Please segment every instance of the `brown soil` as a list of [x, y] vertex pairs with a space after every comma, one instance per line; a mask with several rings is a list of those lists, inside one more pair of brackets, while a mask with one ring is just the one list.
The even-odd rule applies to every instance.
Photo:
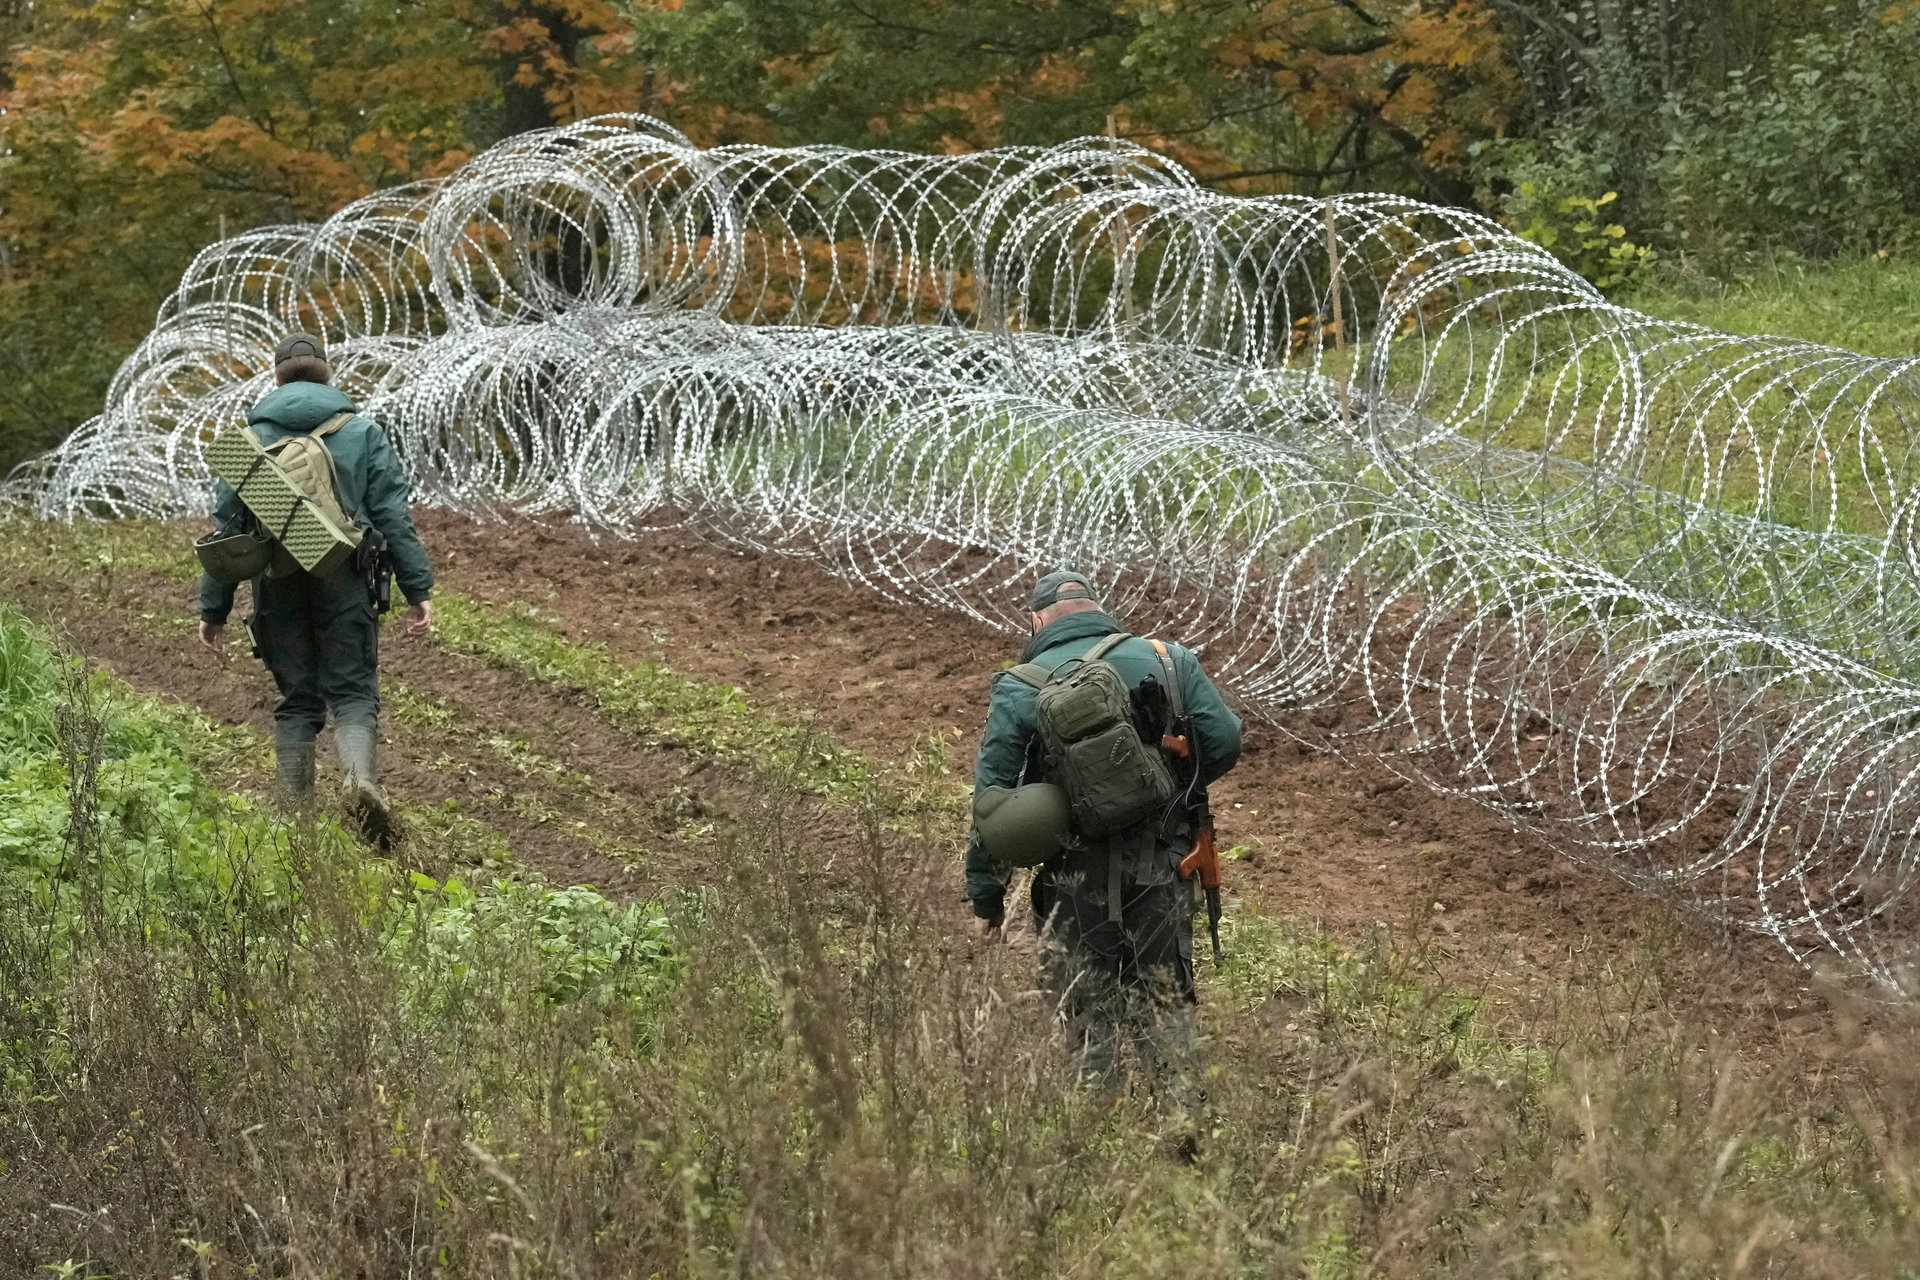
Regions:
[[[1480, 993], [1521, 1020], [1552, 1020], [1551, 1000], [1576, 978], [1658, 948], [1665, 1001], [1769, 1054], [1790, 1045], [1829, 1058], [1833, 1018], [1813, 982], [1773, 944], [1748, 935], [1727, 936], [1665, 907], [1601, 871], [1576, 865], [1470, 803], [1411, 786], [1376, 761], [1349, 762], [1303, 747], [1280, 726], [1251, 722], [1246, 756], [1213, 793], [1224, 845], [1245, 847], [1229, 868], [1230, 892], [1271, 913], [1310, 919], [1335, 938], [1356, 941], [1383, 927], [1427, 943], [1443, 980]], [[967, 619], [889, 603], [800, 561], [748, 555], [676, 532], [617, 542], [564, 526], [478, 524], [428, 511], [420, 522], [445, 587], [496, 603], [522, 599], [561, 616], [572, 638], [603, 642], [624, 660], [661, 659], [690, 677], [731, 682], [785, 716], [810, 715], [838, 740], [881, 760], [897, 760], [935, 732], [944, 735], [957, 770], [969, 769], [986, 703], [988, 675], [1016, 653], [1021, 640]], [[576, 698], [429, 643], [404, 641], [393, 628], [382, 660], [386, 675], [454, 712], [445, 724], [388, 716], [389, 787], [412, 804], [457, 803], [555, 878], [625, 896], [712, 877], [705, 865], [749, 784], [733, 770], [610, 726]], [[273, 685], [236, 642], [222, 661], [193, 647], [188, 589], [134, 574], [105, 585], [26, 576], [0, 587], [136, 687], [196, 705], [217, 719], [270, 731]], [[804, 819], [831, 831], [852, 826], [847, 815], [815, 804]], [[956, 925], [960, 916], [957, 849], [953, 851]]]
[[[1469, 802], [1411, 785], [1376, 760], [1349, 761], [1303, 747], [1297, 737], [1323, 736], [1311, 724], [1269, 726], [1250, 721], [1247, 751], [1237, 769], [1213, 789], [1223, 845], [1247, 849], [1229, 869], [1231, 890], [1268, 911], [1311, 919], [1333, 937], [1354, 940], [1382, 927], [1431, 940], [1445, 977], [1526, 1018], [1552, 1016], [1543, 1003], [1570, 977], [1656, 949], [1673, 998], [1716, 1025], [1740, 1025], [1763, 1041], [1797, 1041], [1825, 1030], [1830, 1018], [1810, 976], [1769, 940], [1725, 932], [1683, 916], [1603, 871], [1576, 864]], [[448, 586], [494, 602], [524, 599], [564, 615], [574, 637], [601, 641], [629, 662], [653, 657], [697, 678], [734, 682], [759, 701], [813, 714], [837, 739], [882, 759], [897, 758], [933, 732], [946, 735], [956, 767], [969, 769], [985, 712], [989, 674], [1017, 653], [1021, 640], [964, 617], [890, 603], [801, 561], [752, 555], [673, 531], [622, 542], [569, 526], [504, 528], [428, 513], [422, 525]]]
[[[505, 836], [515, 851], [559, 882], [591, 884], [614, 896], [633, 897], [703, 878], [714, 835], [730, 827], [745, 788], [737, 770], [723, 762], [689, 758], [674, 746], [609, 726], [578, 698], [432, 644], [408, 640], [393, 626], [383, 637], [382, 669], [392, 705], [396, 686], [441, 706], [431, 722], [389, 713], [381, 723], [387, 789], [413, 806], [453, 805]], [[108, 586], [32, 576], [0, 584], [0, 589], [65, 635], [73, 646], [135, 688], [193, 705], [219, 722], [249, 725], [269, 738], [277, 693], [265, 668], [247, 655], [238, 617], [222, 659], [206, 653], [193, 642], [190, 588], [146, 575], [121, 574]], [[809, 817], [830, 830], [850, 825], [845, 817], [816, 804]]]

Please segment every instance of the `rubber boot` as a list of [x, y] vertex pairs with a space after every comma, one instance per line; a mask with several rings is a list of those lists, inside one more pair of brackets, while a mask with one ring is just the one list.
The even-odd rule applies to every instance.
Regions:
[[276, 782], [275, 799], [281, 808], [290, 813], [303, 810], [311, 804], [315, 785], [315, 742], [309, 739], [275, 741]]
[[367, 842], [383, 849], [390, 848], [392, 837], [392, 819], [388, 805], [378, 787], [377, 741], [375, 728], [364, 725], [335, 725], [334, 742], [342, 773], [342, 787], [348, 816]]

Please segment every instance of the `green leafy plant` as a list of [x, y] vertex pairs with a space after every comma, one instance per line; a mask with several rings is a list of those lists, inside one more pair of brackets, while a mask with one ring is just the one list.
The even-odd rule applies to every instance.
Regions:
[[1607, 220], [1604, 210], [1618, 199], [1618, 192], [1609, 191], [1597, 198], [1570, 194], [1549, 202], [1533, 183], [1524, 183], [1518, 193], [1520, 205], [1531, 208], [1531, 218], [1518, 228], [1521, 235], [1552, 251], [1602, 291], [1611, 291], [1631, 282], [1652, 258], [1652, 249], [1628, 240], [1625, 226]]

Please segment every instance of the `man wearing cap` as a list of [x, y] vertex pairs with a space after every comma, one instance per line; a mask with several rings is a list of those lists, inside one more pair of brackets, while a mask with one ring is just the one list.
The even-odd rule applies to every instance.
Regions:
[[[1040, 865], [1031, 882], [1031, 902], [1041, 939], [1044, 975], [1066, 1020], [1083, 1067], [1090, 1076], [1111, 1079], [1118, 1070], [1120, 1043], [1127, 1036], [1156, 1067], [1177, 1066], [1190, 1047], [1190, 1007], [1195, 1000], [1193, 958], [1193, 888], [1177, 872], [1193, 836], [1191, 810], [1177, 802], [1136, 826], [1096, 840], [1068, 834], [1063, 847]], [[1139, 700], [1146, 682], [1176, 677], [1191, 748], [1183, 777], [1202, 789], [1234, 767], [1241, 750], [1242, 726], [1188, 649], [1167, 642], [1165, 660], [1148, 639], [1128, 638], [1100, 647], [1125, 629], [1105, 611], [1085, 574], [1062, 569], [1042, 576], [1025, 600], [1033, 633], [1021, 656], [1021, 670], [1053, 672], [1098, 650]], [[1036, 687], [1005, 671], [993, 681], [989, 714], [976, 764], [976, 816], [983, 798], [1052, 779], [1036, 722]], [[1011, 868], [995, 861], [982, 840], [978, 817], [967, 855], [965, 885], [977, 937], [994, 938], [1002, 927]]]
[[[376, 744], [380, 702], [377, 677], [378, 620], [365, 573], [347, 567], [324, 579], [313, 576], [282, 554], [252, 585], [254, 641], [283, 696], [274, 713], [277, 789], [283, 803], [296, 808], [310, 802], [315, 781], [315, 738], [331, 713], [348, 810], [369, 839], [384, 844], [390, 835], [390, 817], [378, 784]], [[276, 388], [253, 407], [247, 421], [264, 446], [293, 433], [310, 432], [344, 412], [357, 414], [323, 440], [337, 471], [337, 497], [350, 518], [380, 534], [407, 606], [407, 635], [420, 636], [432, 629], [432, 571], [409, 514], [409, 479], [382, 426], [358, 413], [354, 401], [330, 385], [332, 374], [321, 339], [295, 332], [282, 341], [275, 353]], [[206, 649], [220, 653], [236, 588], [207, 574], [201, 579], [199, 640]], [[224, 483], [216, 485], [215, 518], [224, 526], [236, 525], [243, 511], [236, 493]]]

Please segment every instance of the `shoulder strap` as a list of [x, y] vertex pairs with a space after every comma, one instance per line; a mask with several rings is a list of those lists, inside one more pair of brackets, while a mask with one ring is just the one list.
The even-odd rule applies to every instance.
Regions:
[[313, 438], [322, 439], [336, 432], [358, 415], [357, 410], [347, 409], [339, 412], [325, 420], [322, 424], [309, 433]]
[[[325, 445], [325, 439], [359, 416], [357, 409], [346, 409], [331, 416], [304, 436], [322, 443], [321, 455], [327, 472], [329, 487], [344, 516], [357, 528], [362, 524], [359, 512], [348, 508], [339, 483], [338, 467], [330, 448]], [[302, 437], [296, 433], [287, 435], [270, 446], [265, 446], [264, 452], [278, 454], [291, 442]]]
[[1051, 678], [1052, 672], [1047, 668], [1036, 663], [1026, 663], [1007, 669], [1003, 674], [1013, 677], [1037, 689], [1045, 686]]
[[1132, 638], [1130, 634], [1122, 632], [1105, 637], [1085, 654], [1077, 658], [1069, 658], [1052, 668], [1039, 663], [1026, 663], [1007, 669], [1004, 674], [1014, 677], [1037, 689], [1045, 686], [1059, 670], [1071, 664], [1094, 661], [1102, 657], [1120, 643]]
[[1185, 718], [1184, 700], [1179, 678], [1169, 648], [1164, 641], [1154, 638], [1148, 640], [1154, 649], [1166, 678], [1166, 685], [1170, 701], [1171, 714], [1177, 723]]

